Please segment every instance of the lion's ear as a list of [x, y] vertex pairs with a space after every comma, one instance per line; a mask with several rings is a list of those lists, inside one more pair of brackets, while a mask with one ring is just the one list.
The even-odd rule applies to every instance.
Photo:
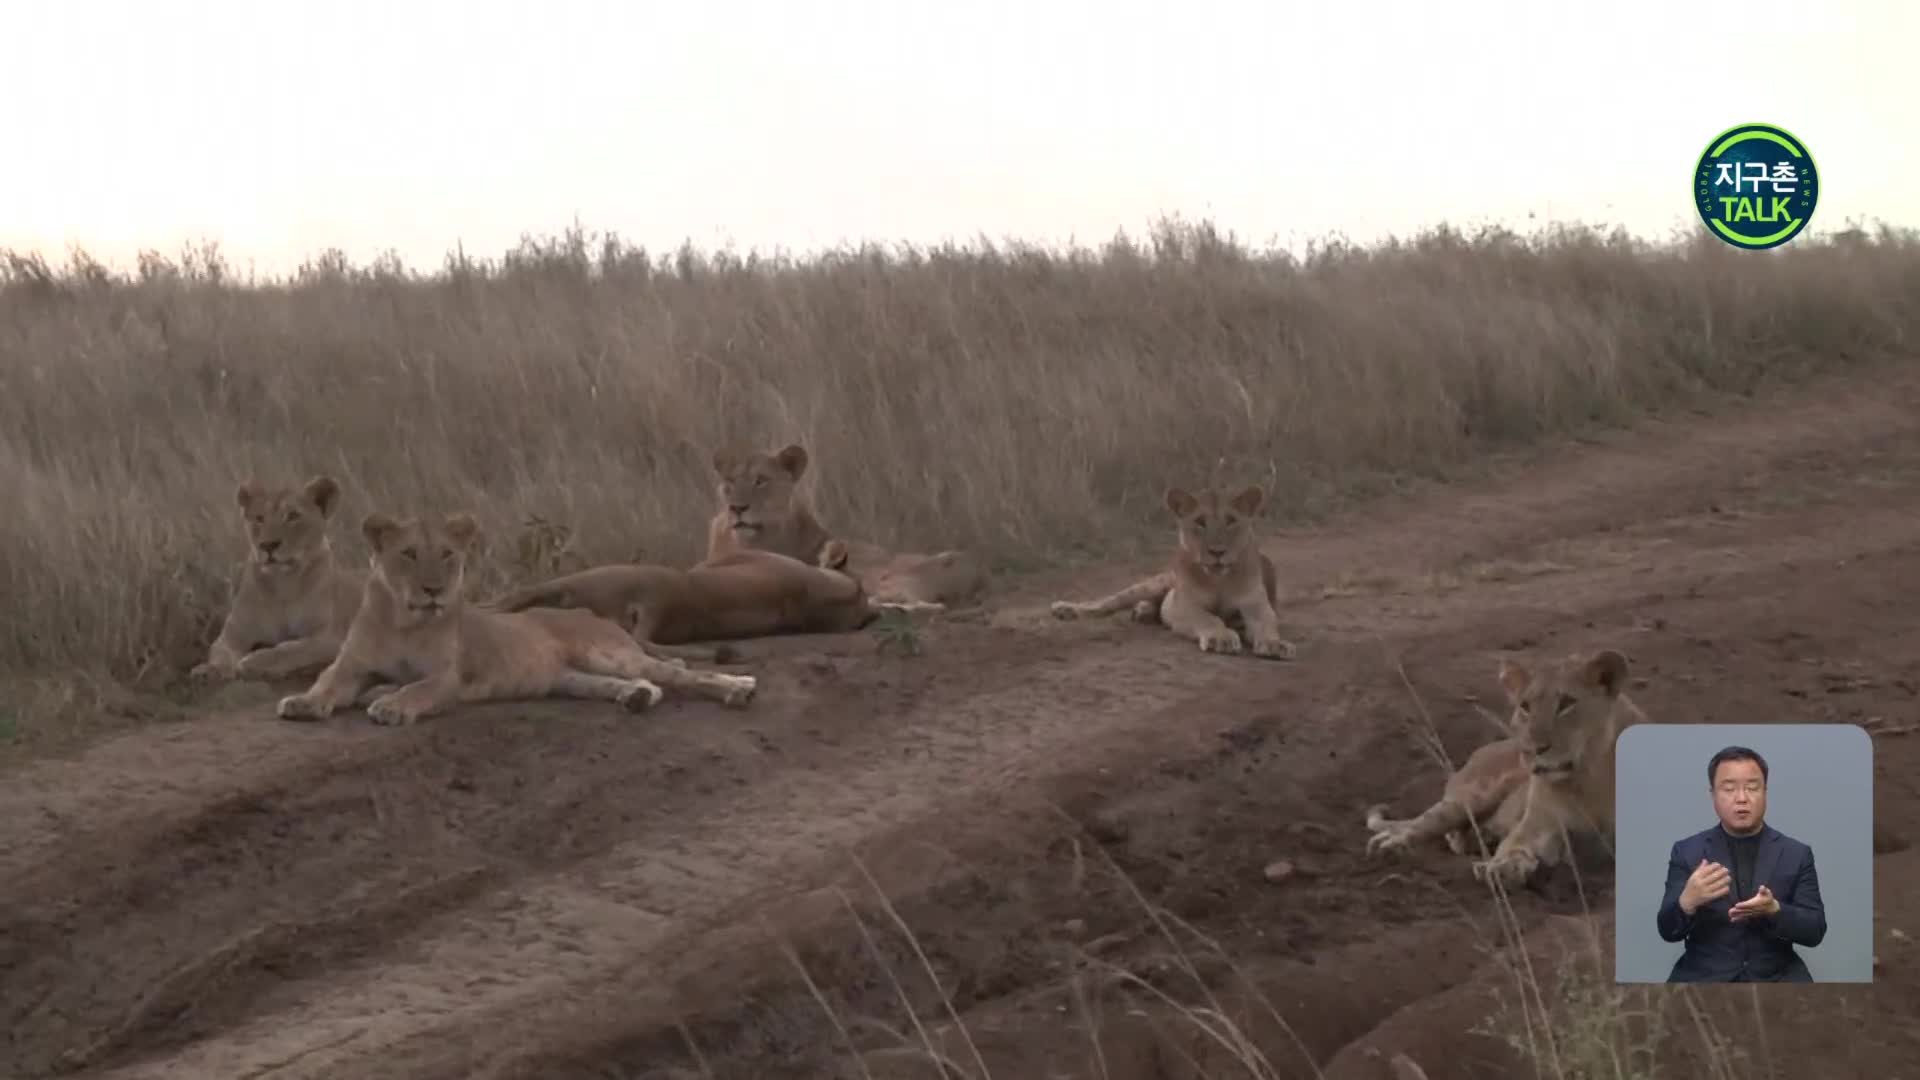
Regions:
[[775, 462], [795, 480], [800, 479], [807, 467], [809, 460], [808, 452], [800, 444], [788, 444], [774, 455]]
[[1629, 672], [1629, 663], [1623, 653], [1613, 649], [1605, 649], [1597, 652], [1589, 659], [1585, 668], [1586, 677], [1590, 684], [1597, 686], [1609, 697], [1617, 696], [1625, 686]]
[[400, 528], [399, 523], [389, 515], [376, 511], [368, 514], [362, 522], [362, 534], [375, 554], [381, 554]]
[[477, 545], [481, 535], [480, 525], [472, 515], [464, 512], [449, 514], [444, 520], [443, 526], [449, 537], [457, 545], [464, 549], [471, 550]]
[[1498, 679], [1511, 704], [1518, 705], [1521, 701], [1532, 680], [1531, 673], [1523, 666], [1517, 662], [1506, 658], [1501, 658], [1498, 669]]
[[330, 476], [322, 474], [314, 477], [303, 487], [303, 495], [320, 513], [323, 517], [330, 517], [336, 507], [339, 493], [339, 484]]
[[731, 448], [722, 447], [714, 450], [711, 456], [711, 466], [715, 474], [719, 476], [726, 476], [737, 464], [737, 455]]
[[1198, 500], [1194, 495], [1180, 487], [1169, 487], [1165, 493], [1163, 501], [1166, 508], [1176, 516], [1183, 518], [1191, 515], [1198, 508]]
[[1264, 489], [1258, 486], [1250, 486], [1233, 497], [1228, 505], [1243, 515], [1251, 517], [1257, 513], [1265, 503], [1266, 495]]
[[844, 570], [849, 558], [848, 546], [844, 541], [836, 538], [828, 540], [822, 548], [817, 562], [820, 567], [831, 570]]
[[236, 504], [244, 511], [250, 511], [261, 494], [261, 486], [249, 480], [238, 485], [235, 494]]

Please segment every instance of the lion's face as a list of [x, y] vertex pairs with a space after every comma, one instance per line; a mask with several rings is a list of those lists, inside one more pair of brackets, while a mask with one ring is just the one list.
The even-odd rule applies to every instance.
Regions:
[[1509, 661], [1502, 661], [1499, 678], [1514, 708], [1512, 728], [1534, 754], [1533, 772], [1546, 780], [1562, 780], [1588, 765], [1588, 755], [1607, 752], [1606, 740], [1593, 738], [1608, 731], [1617, 702], [1628, 681], [1628, 662], [1622, 653], [1610, 649], [1557, 661], [1536, 672]]
[[1256, 486], [1231, 495], [1212, 488], [1195, 495], [1179, 488], [1168, 489], [1164, 505], [1175, 515], [1178, 525], [1178, 544], [1193, 562], [1209, 574], [1222, 574], [1244, 562], [1254, 550], [1253, 520], [1264, 504], [1264, 491]]
[[384, 514], [373, 513], [363, 523], [363, 533], [373, 552], [372, 566], [375, 575], [398, 600], [409, 622], [425, 622], [447, 613], [462, 594], [466, 569], [480, 533], [473, 517], [463, 513], [398, 521]]
[[250, 558], [257, 567], [270, 572], [289, 572], [308, 566], [327, 551], [327, 525], [338, 503], [339, 486], [330, 476], [317, 476], [300, 488], [273, 488], [250, 482], [240, 485], [236, 493], [250, 547]]
[[806, 451], [798, 445], [790, 445], [774, 454], [721, 450], [714, 455], [713, 466], [717, 481], [717, 496], [731, 528], [744, 540], [750, 540], [764, 529], [784, 521], [791, 513], [797, 483], [806, 469], [808, 458]]

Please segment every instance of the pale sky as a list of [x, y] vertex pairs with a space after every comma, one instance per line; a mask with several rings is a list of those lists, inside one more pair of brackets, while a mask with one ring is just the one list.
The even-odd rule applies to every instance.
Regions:
[[419, 269], [435, 269], [456, 241], [486, 257], [575, 221], [659, 248], [694, 243], [799, 252], [844, 242], [1016, 237], [1101, 243], [1122, 227], [1137, 236], [1157, 214], [1208, 217], [1246, 239], [1296, 244], [1337, 231], [1359, 241], [1448, 221], [1526, 223], [1526, 215], [1624, 224], [1650, 237], [1700, 225], [1688, 197], [1693, 164], [1712, 136], [1745, 121], [1780, 124], [1810, 146], [1824, 182], [1812, 229], [1837, 230], [1852, 216], [1920, 226], [1920, 78], [1908, 73], [1920, 6], [1910, 1], [1562, 4], [1521, 0], [1126, 3], [868, 0], [550, 2], [362, 0], [0, 0], [0, 61], [8, 100], [0, 112], [0, 245], [64, 258], [73, 243], [120, 267], [144, 246], [175, 255], [186, 240], [215, 239], [236, 264], [276, 273], [331, 245], [362, 261], [390, 247]]

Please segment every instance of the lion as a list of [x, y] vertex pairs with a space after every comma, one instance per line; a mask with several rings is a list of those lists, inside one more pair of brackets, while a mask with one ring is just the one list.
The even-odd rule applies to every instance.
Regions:
[[1176, 548], [1168, 569], [1098, 600], [1083, 602], [1057, 600], [1049, 608], [1055, 617], [1065, 620], [1107, 615], [1130, 607], [1136, 621], [1157, 622], [1197, 642], [1203, 651], [1237, 655], [1243, 651], [1242, 632], [1256, 657], [1285, 660], [1295, 658], [1297, 647], [1282, 636], [1277, 609], [1279, 602], [1277, 571], [1272, 561], [1259, 548], [1253, 520], [1267, 502], [1264, 488], [1253, 486], [1232, 494], [1211, 487], [1196, 495], [1176, 486], [1165, 491], [1164, 504], [1177, 520]]
[[298, 488], [271, 487], [251, 481], [240, 484], [235, 493], [250, 551], [240, 568], [231, 606], [205, 660], [189, 673], [194, 680], [241, 679], [266, 681], [313, 674], [333, 661], [358, 607], [366, 576], [360, 569], [337, 565], [327, 532], [339, 501], [340, 485], [330, 476], [319, 474]]
[[1508, 725], [1513, 735], [1479, 747], [1447, 782], [1440, 800], [1413, 819], [1386, 819], [1384, 804], [1367, 810], [1368, 852], [1402, 850], [1442, 833], [1455, 854], [1464, 853], [1475, 825], [1498, 843], [1490, 859], [1474, 861], [1474, 874], [1480, 880], [1496, 879], [1508, 888], [1523, 884], [1537, 868], [1554, 866], [1570, 857], [1569, 836], [1587, 833], [1611, 842], [1615, 818], [1615, 744], [1622, 730], [1649, 720], [1626, 693], [1630, 663], [1620, 651], [1606, 649], [1560, 658], [1536, 672], [1503, 658], [1497, 675], [1513, 709]]
[[689, 569], [645, 564], [605, 565], [514, 590], [488, 606], [501, 611], [515, 612], [537, 607], [586, 609], [619, 624], [648, 650], [678, 656], [667, 648], [690, 642], [748, 638], [791, 633], [841, 633], [862, 629], [879, 616], [859, 579], [846, 572], [847, 548], [844, 542], [830, 539], [821, 549], [819, 566], [812, 566], [773, 551], [739, 550]]
[[[459, 705], [498, 700], [556, 697], [612, 701], [636, 713], [658, 703], [666, 686], [688, 690], [736, 707], [746, 704], [757, 688], [754, 677], [690, 670], [684, 662], [651, 656], [618, 625], [585, 610], [539, 608], [521, 612], [489, 611], [468, 605], [464, 598], [467, 567], [482, 533], [473, 516], [464, 513], [400, 520], [379, 512], [367, 515], [361, 529], [373, 555], [361, 602], [336, 658], [304, 693], [282, 698], [276, 712], [284, 719], [324, 719], [343, 705], [364, 703], [373, 722], [401, 726]], [[394, 683], [398, 688], [376, 695], [371, 684]]]
[[[817, 564], [832, 534], [819, 522], [808, 495], [797, 487], [811, 459], [803, 447], [795, 443], [772, 453], [718, 449], [711, 458], [719, 507], [710, 522], [706, 561], [710, 563], [739, 550], [768, 550], [808, 564]], [[914, 612], [936, 612], [977, 601], [988, 583], [982, 562], [969, 551], [950, 550], [932, 554], [895, 553], [863, 541], [843, 541], [848, 551], [846, 570], [861, 580], [874, 605]]]

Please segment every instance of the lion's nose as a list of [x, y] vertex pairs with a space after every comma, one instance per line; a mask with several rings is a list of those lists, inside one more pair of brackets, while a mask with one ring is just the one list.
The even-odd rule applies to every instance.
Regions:
[[259, 547], [262, 552], [270, 555], [276, 552], [281, 546], [280, 540], [266, 540], [259, 543]]
[[1209, 554], [1216, 559], [1224, 559], [1228, 553], [1227, 549], [1214, 547], [1208, 549]]
[[443, 586], [427, 585], [422, 585], [421, 589], [427, 598], [437, 598], [443, 590]]
[[745, 505], [730, 505], [729, 508], [733, 514], [737, 516], [742, 515], [750, 508]]

